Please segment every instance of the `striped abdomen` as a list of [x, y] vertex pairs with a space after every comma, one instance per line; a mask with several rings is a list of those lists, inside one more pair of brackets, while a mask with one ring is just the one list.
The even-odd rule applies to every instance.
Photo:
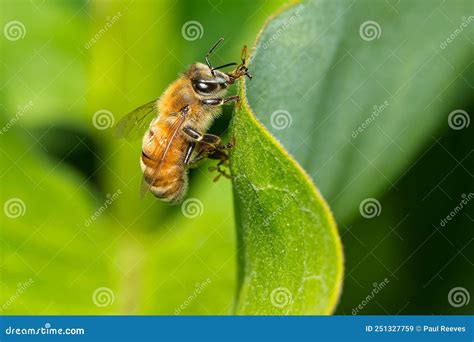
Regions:
[[150, 191], [157, 197], [168, 202], [177, 202], [183, 197], [187, 186], [187, 175], [183, 163], [187, 142], [183, 136], [178, 132], [174, 138], [163, 160], [161, 162], [161, 155], [165, 147], [165, 142], [162, 142], [166, 128], [165, 124], [158, 122], [152, 125], [152, 128], [145, 134], [142, 147], [141, 166], [145, 180], [150, 187]]

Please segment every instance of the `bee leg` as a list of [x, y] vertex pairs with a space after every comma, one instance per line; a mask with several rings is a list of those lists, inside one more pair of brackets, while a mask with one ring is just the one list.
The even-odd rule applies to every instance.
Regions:
[[[224, 150], [223, 148], [221, 149], [216, 149], [206, 156], [210, 159], [215, 159], [219, 160], [218, 164], [217, 165], [213, 167], [209, 167], [209, 171], [217, 171], [219, 174], [215, 177], [213, 181], [215, 182], [219, 180], [221, 176], [223, 176], [230, 179], [231, 175], [228, 169], [229, 166], [228, 161], [228, 155]], [[224, 147], [229, 148], [231, 148], [226, 146], [229, 144], [221, 146]]]
[[204, 105], [216, 106], [219, 106], [232, 101], [239, 101], [241, 97], [237, 96], [231, 96], [229, 97], [221, 98], [217, 98], [205, 99], [200, 102]]
[[218, 136], [210, 134], [202, 134], [191, 127], [187, 126], [183, 127], [183, 132], [193, 139], [197, 142], [198, 142], [209, 145], [213, 147], [219, 146], [221, 142], [221, 138]]
[[201, 139], [200, 142], [214, 147], [220, 146], [221, 142], [221, 138], [218, 136], [210, 134], [204, 134]]
[[235, 144], [234, 139], [230, 139], [232, 140], [226, 144], [217, 146], [216, 145], [215, 150], [225, 150], [233, 148]]
[[192, 143], [189, 143], [188, 147], [187, 147], [184, 159], [184, 164], [189, 164], [190, 162], [191, 156], [194, 150], [195, 150], [196, 144], [195, 142], [190, 142]]
[[215, 182], [220, 179], [221, 176], [228, 178], [232, 177], [228, 169], [228, 155], [226, 150], [231, 148], [235, 145], [232, 142], [227, 144], [209, 148], [208, 146], [203, 146], [201, 150], [197, 154], [193, 160], [188, 164], [194, 164], [205, 158], [219, 160], [218, 165], [209, 167], [209, 171], [217, 171], [218, 175], [212, 180]]
[[194, 164], [200, 161], [205, 158], [207, 158], [209, 154], [213, 152], [216, 149], [213, 147], [209, 148], [209, 146], [205, 145], [200, 147], [199, 151], [195, 156], [188, 164]]
[[190, 159], [187, 164], [187, 165], [191, 165], [195, 164], [208, 156], [207, 155], [209, 148], [203, 148], [203, 146], [197, 145], [195, 151], [198, 151], [195, 154], [194, 158]]
[[223, 159], [227, 160], [228, 158], [227, 153], [223, 152], [223, 154], [219, 153], [219, 151], [223, 151], [233, 148], [235, 144], [233, 140], [229, 142], [229, 143], [221, 145], [215, 146], [208, 146], [205, 144], [201, 145], [199, 151], [195, 157], [190, 163], [195, 163], [205, 158], [214, 159]]

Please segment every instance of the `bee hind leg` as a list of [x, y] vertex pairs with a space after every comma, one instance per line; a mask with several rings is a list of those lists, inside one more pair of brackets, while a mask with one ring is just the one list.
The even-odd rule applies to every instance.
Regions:
[[231, 142], [226, 144], [215, 147], [210, 147], [206, 145], [202, 146], [202, 147], [196, 155], [188, 164], [194, 164], [206, 158], [216, 160], [220, 160], [216, 166], [212, 166], [207, 169], [212, 172], [217, 170], [218, 174], [213, 181], [215, 182], [220, 179], [221, 175], [227, 178], [231, 178], [231, 175], [229, 171], [229, 167], [228, 160], [229, 158], [226, 150], [230, 149], [235, 145]]
[[231, 174], [229, 169], [228, 154], [225, 150], [231, 148], [230, 144], [226, 144], [218, 147], [220, 148], [215, 150], [206, 156], [208, 157], [206, 158], [219, 160], [216, 166], [212, 166], [208, 168], [210, 172], [217, 171], [218, 175], [212, 180], [215, 182], [219, 180], [221, 176], [229, 179], [231, 178]]

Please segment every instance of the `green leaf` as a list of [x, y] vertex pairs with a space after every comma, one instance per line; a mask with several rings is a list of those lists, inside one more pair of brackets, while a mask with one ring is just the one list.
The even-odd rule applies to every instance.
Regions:
[[[333, 311], [337, 302], [341, 288], [343, 268], [342, 248], [334, 221], [328, 206], [303, 170], [255, 118], [248, 104], [244, 101], [236, 112], [232, 122], [232, 132], [236, 144], [231, 156], [231, 168], [233, 176], [234, 197], [238, 235], [238, 290], [236, 308], [237, 314], [327, 314]], [[241, 98], [245, 95], [241, 90]]]
[[[254, 76], [252, 82], [246, 82], [248, 103], [255, 115], [295, 158], [313, 178], [330, 204], [340, 224], [345, 224], [356, 213], [363, 198], [378, 196], [388, 188], [395, 188], [400, 174], [440, 129], [448, 129], [448, 113], [465, 105], [457, 99], [472, 96], [472, 40], [474, 28], [472, 24], [472, 0], [445, 1], [408, 0], [404, 1], [344, 0], [317, 0], [295, 5], [273, 18], [264, 29], [255, 48], [249, 68]], [[284, 119], [292, 121], [285, 128]]]

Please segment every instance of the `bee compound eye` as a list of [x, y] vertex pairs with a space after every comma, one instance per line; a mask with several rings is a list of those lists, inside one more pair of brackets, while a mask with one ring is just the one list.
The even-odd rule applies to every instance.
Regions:
[[216, 90], [218, 85], [216, 83], [204, 82], [200, 81], [196, 81], [193, 85], [195, 90], [200, 93], [210, 93]]

